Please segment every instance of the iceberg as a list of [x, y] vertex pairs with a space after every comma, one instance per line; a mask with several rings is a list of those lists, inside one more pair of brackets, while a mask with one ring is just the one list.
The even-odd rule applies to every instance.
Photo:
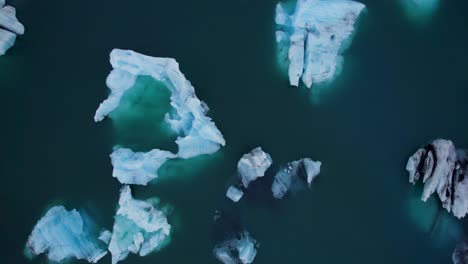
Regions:
[[13, 33], [6, 30], [4, 30], [0, 28], [0, 56], [5, 54], [6, 51], [14, 45], [16, 38], [16, 34]]
[[156, 80], [161, 82], [168, 88], [171, 93], [170, 99], [174, 112], [166, 113], [165, 120], [169, 125], [179, 136], [176, 141], [179, 148], [177, 155], [179, 157], [185, 159], [204, 154], [213, 154], [226, 144], [223, 136], [214, 123], [206, 114], [209, 109], [205, 103], [196, 97], [194, 88], [179, 69], [179, 64], [173, 58], [159, 58], [147, 56], [128, 50], [114, 49], [110, 55], [110, 59], [113, 69], [107, 78], [106, 83], [111, 92], [107, 100], [101, 103], [95, 114], [94, 119], [97, 122], [102, 120], [111, 112], [117, 108], [124, 93], [134, 85], [138, 76], [150, 76]]
[[37, 223], [28, 239], [26, 247], [26, 252], [32, 256], [35, 256], [43, 253], [47, 254], [48, 259], [55, 262], [59, 262], [71, 258], [82, 259], [92, 263], [95, 263], [107, 254], [103, 243], [97, 240], [92, 231], [92, 222], [76, 210], [68, 211], [62, 206], [55, 206], [50, 209]]
[[257, 253], [257, 242], [250, 236], [248, 232], [243, 232], [237, 237], [228, 240], [221, 243], [216, 246], [213, 252], [218, 260], [225, 264], [236, 264], [240, 263], [245, 264], [252, 263]]
[[230, 186], [227, 191], [226, 196], [234, 202], [238, 202], [242, 197], [243, 195], [243, 191], [239, 189], [234, 186]]
[[166, 214], [163, 210], [157, 210], [156, 205], [146, 201], [137, 200], [132, 198], [131, 190], [129, 186], [124, 186], [120, 192], [119, 207], [116, 214], [112, 234], [108, 248], [112, 256], [112, 263], [114, 264], [122, 260], [126, 259], [130, 252], [141, 256], [145, 256], [155, 251], [160, 249], [169, 243], [171, 226], [168, 224]]
[[320, 174], [321, 161], [314, 161], [309, 158], [305, 158], [297, 161], [289, 162], [286, 166], [276, 173], [271, 189], [275, 198], [279, 199], [283, 198], [286, 193], [291, 190], [296, 190], [301, 189], [305, 187], [310, 187], [313, 180]]
[[443, 139], [437, 139], [426, 145], [409, 158], [406, 168], [409, 174], [409, 182], [415, 185], [421, 177], [424, 185], [421, 200], [425, 202], [436, 191], [443, 208], [457, 217], [460, 218], [464, 217], [468, 211], [468, 178], [466, 174], [468, 167], [468, 156], [465, 150], [456, 150], [452, 141]]
[[331, 80], [340, 69], [343, 59], [340, 54], [344, 51], [354, 30], [354, 25], [362, 10], [365, 10], [365, 5], [351, 0], [297, 0], [294, 12], [287, 12], [287, 6], [282, 3], [278, 3], [276, 7], [275, 22], [277, 26], [276, 39], [278, 50], [278, 58], [280, 65], [286, 63], [288, 68], [288, 72], [290, 84], [297, 87], [301, 78], [303, 83], [309, 88], [315, 83], [322, 83]]
[[20, 23], [16, 17], [16, 11], [14, 7], [9, 6], [5, 6], [5, 0], [0, 0], [0, 56], [4, 54], [10, 48], [14, 45], [17, 35], [23, 35], [25, 30], [24, 26]]
[[257, 147], [249, 153], [243, 155], [243, 156], [239, 161], [237, 165], [238, 172], [238, 176], [245, 188], [247, 188], [250, 182], [255, 181], [258, 177], [263, 177], [266, 171], [271, 165], [273, 161], [270, 155], [262, 150], [261, 147]]
[[117, 178], [122, 184], [131, 184], [146, 185], [150, 182], [158, 177], [158, 170], [167, 160], [176, 158], [176, 155], [168, 151], [164, 151], [157, 149], [152, 150], [148, 152], [134, 152], [130, 149], [126, 148], [118, 148], [110, 155], [113, 167], [113, 177]]

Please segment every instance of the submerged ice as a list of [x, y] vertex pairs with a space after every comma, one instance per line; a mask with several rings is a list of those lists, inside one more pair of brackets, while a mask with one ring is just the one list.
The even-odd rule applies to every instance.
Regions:
[[321, 162], [319, 161], [314, 161], [309, 158], [305, 158], [300, 160], [291, 162], [277, 172], [274, 179], [271, 189], [275, 198], [280, 199], [290, 190], [296, 190], [311, 186], [311, 183], [320, 172]]
[[122, 184], [133, 184], [146, 185], [150, 182], [158, 177], [158, 170], [168, 159], [172, 159], [177, 157], [176, 155], [168, 151], [164, 151], [157, 149], [152, 150], [148, 152], [134, 152], [130, 149], [126, 148], [118, 148], [110, 155], [113, 167], [113, 177], [116, 177]]
[[14, 45], [17, 35], [23, 35], [25, 30], [23, 25], [20, 23], [16, 17], [16, 11], [14, 7], [10, 6], [5, 6], [5, 1], [3, 0], [0, 3], [0, 55], [3, 55], [10, 48]]
[[354, 30], [354, 25], [360, 13], [365, 7], [363, 4], [349, 0], [297, 0], [294, 11], [288, 13], [286, 4], [280, 3], [277, 4], [275, 21], [277, 25], [276, 40], [278, 47], [278, 57], [280, 65], [288, 67], [288, 72], [290, 84], [298, 87], [300, 78], [309, 89], [314, 83], [320, 83], [328, 81], [332, 79], [339, 69], [343, 60], [340, 54], [346, 46], [346, 42], [351, 37]]
[[468, 176], [467, 178], [468, 158], [467, 153], [463, 150], [456, 150], [452, 140], [437, 139], [428, 144], [424, 147], [419, 149], [414, 155], [409, 158], [406, 168], [409, 174], [409, 179], [410, 183], [416, 184], [421, 177], [424, 187], [421, 199], [425, 202], [436, 191], [443, 208], [457, 217], [460, 218], [464, 217], [468, 211]]
[[217, 245], [216, 246], [213, 252], [218, 260], [225, 264], [245, 264], [252, 263], [257, 253], [257, 242], [250, 236], [248, 232], [243, 232], [236, 237], [223, 242]]
[[437, 10], [440, 4], [440, 0], [399, 0], [405, 12], [409, 18], [419, 23], [428, 21]]
[[121, 191], [119, 202], [119, 207], [116, 214], [112, 234], [109, 245], [109, 250], [112, 255], [112, 263], [114, 264], [122, 260], [126, 259], [130, 252], [141, 256], [145, 256], [163, 247], [169, 242], [171, 226], [168, 224], [166, 214], [163, 209], [157, 209], [155, 204], [145, 201], [133, 199], [130, 186], [124, 186]]
[[117, 108], [124, 93], [134, 85], [138, 76], [150, 76], [156, 80], [162, 82], [171, 92], [170, 100], [174, 111], [166, 114], [165, 120], [170, 126], [173, 131], [180, 135], [176, 141], [179, 148], [177, 155], [182, 158], [188, 158], [204, 154], [211, 154], [219, 150], [221, 146], [225, 146], [225, 141], [221, 133], [211, 119], [205, 115], [209, 110], [206, 104], [197, 98], [194, 88], [191, 84], [179, 70], [179, 65], [174, 59], [168, 58], [159, 58], [147, 56], [128, 50], [114, 49], [110, 55], [110, 59], [113, 69], [109, 75], [106, 82], [108, 87], [111, 91], [108, 99], [101, 103], [97, 110], [94, 118], [96, 122], [104, 119], [104, 117]]
[[100, 242], [92, 231], [92, 221], [75, 210], [68, 211], [62, 206], [55, 206], [50, 209], [37, 223], [28, 239], [26, 247], [26, 252], [32, 256], [35, 256], [43, 253], [47, 254], [48, 259], [55, 262], [59, 262], [71, 258], [87, 260], [89, 262], [95, 263], [105, 255], [107, 254], [104, 244]]

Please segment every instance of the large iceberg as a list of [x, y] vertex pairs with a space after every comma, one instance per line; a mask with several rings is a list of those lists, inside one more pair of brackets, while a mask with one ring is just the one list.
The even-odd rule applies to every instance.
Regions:
[[313, 180], [320, 174], [321, 161], [314, 161], [309, 158], [305, 158], [297, 161], [289, 162], [286, 166], [276, 173], [271, 189], [275, 198], [280, 199], [290, 190], [296, 190], [301, 189], [305, 187], [310, 187]]
[[158, 210], [155, 204], [147, 201], [136, 200], [132, 198], [131, 190], [129, 186], [124, 186], [121, 191], [118, 210], [116, 214], [112, 234], [109, 245], [109, 250], [112, 255], [112, 263], [114, 264], [126, 258], [130, 252], [141, 256], [145, 256], [156, 250], [160, 249], [169, 243], [171, 226], [168, 224], [166, 214], [163, 209]]
[[218, 260], [225, 264], [245, 264], [252, 263], [257, 253], [257, 242], [250, 236], [248, 232], [243, 232], [237, 237], [228, 240], [221, 243], [216, 246], [213, 252]]
[[246, 154], [244, 154], [237, 164], [238, 176], [245, 188], [247, 188], [250, 182], [254, 181], [258, 178], [264, 176], [266, 170], [270, 167], [272, 163], [272, 159], [270, 155], [262, 150], [261, 147], [257, 147], [250, 152]]
[[0, 55], [4, 55], [6, 51], [14, 45], [16, 39], [16, 35], [23, 35], [25, 30], [23, 25], [20, 23], [16, 17], [16, 11], [14, 7], [8, 6], [4, 6], [6, 1], [2, 0], [0, 2]]
[[26, 247], [26, 252], [32, 256], [46, 253], [49, 260], [57, 262], [71, 258], [82, 259], [95, 263], [105, 255], [107, 254], [104, 244], [97, 239], [97, 235], [93, 234], [93, 225], [90, 219], [75, 210], [68, 211], [62, 206], [55, 206], [50, 209], [37, 223], [28, 239]]
[[340, 69], [343, 59], [341, 54], [346, 47], [346, 41], [350, 39], [354, 30], [354, 25], [360, 13], [366, 6], [358, 2], [347, 0], [297, 0], [295, 10], [291, 12], [287, 12], [287, 5], [280, 3], [277, 4], [275, 21], [277, 25], [276, 38], [278, 49], [278, 58], [280, 65], [285, 64], [289, 65], [288, 73], [291, 86], [298, 86], [301, 77], [304, 84], [309, 88], [315, 83], [322, 83], [331, 80]]
[[148, 152], [134, 152], [130, 149], [126, 148], [118, 148], [110, 155], [113, 167], [113, 177], [116, 177], [122, 184], [134, 184], [145, 185], [158, 177], [158, 169], [169, 159], [173, 159], [177, 157], [176, 155], [168, 151], [164, 151], [157, 149], [152, 150]]
[[171, 129], [180, 135], [176, 141], [179, 148], [177, 156], [184, 159], [204, 154], [211, 154], [219, 150], [221, 146], [225, 146], [225, 141], [221, 133], [212, 121], [206, 114], [209, 109], [205, 103], [197, 98], [194, 88], [181, 72], [179, 69], [179, 65], [173, 58], [159, 58], [147, 56], [128, 50], [114, 49], [110, 55], [110, 59], [113, 69], [107, 78], [106, 84], [111, 91], [108, 99], [101, 103], [94, 116], [95, 122], [100, 121], [111, 112], [117, 108], [124, 93], [133, 87], [136, 81], [138, 76], [150, 76], [156, 80], [162, 82], [171, 92], [170, 100], [174, 111], [166, 114], [165, 121], [170, 125]]
[[467, 153], [463, 150], [456, 150], [454, 145], [451, 140], [437, 139], [428, 144], [424, 147], [419, 149], [414, 155], [409, 158], [406, 168], [409, 174], [409, 182], [415, 184], [422, 177], [424, 187], [421, 200], [426, 201], [435, 191], [439, 199], [446, 210], [453, 213], [458, 218], [464, 217], [468, 211], [468, 177], [467, 172], [468, 160]]

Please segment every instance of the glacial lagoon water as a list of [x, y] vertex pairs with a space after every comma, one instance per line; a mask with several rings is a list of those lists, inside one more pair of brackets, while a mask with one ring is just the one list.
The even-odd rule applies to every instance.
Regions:
[[[174, 229], [170, 244], [160, 252], [146, 257], [130, 256], [124, 263], [217, 263], [212, 254], [214, 243], [213, 217], [217, 208], [239, 216], [239, 220], [260, 244], [254, 263], [450, 263], [454, 245], [452, 219], [444, 220], [435, 231], [427, 231], [432, 219], [437, 213], [436, 203], [423, 204], [414, 198], [418, 191], [409, 184], [405, 167], [407, 159], [421, 145], [431, 139], [440, 137], [452, 139], [458, 147], [468, 147], [467, 124], [462, 118], [468, 114], [467, 66], [468, 60], [467, 2], [461, 0], [443, 1], [431, 19], [419, 24], [408, 17], [397, 1], [363, 1], [368, 10], [361, 18], [351, 46], [346, 52], [342, 72], [331, 85], [309, 89], [290, 87], [286, 76], [278, 70], [275, 57], [274, 16], [275, 1], [147, 1], [81, 1], [74, 3], [52, 0], [47, 3], [21, 0], [13, 0], [8, 3], [17, 8], [18, 17], [26, 27], [26, 34], [18, 38], [15, 46], [0, 58], [0, 85], [3, 101], [0, 107], [4, 118], [2, 124], [3, 148], [0, 167], [3, 181], [1, 218], [0, 223], [2, 263], [47, 263], [41, 256], [31, 261], [23, 256], [24, 244], [34, 225], [50, 206], [57, 204], [86, 210], [102, 227], [111, 228], [121, 186], [113, 176], [109, 156], [115, 143], [146, 151], [155, 147], [176, 148], [167, 132], [138, 121], [127, 126], [120, 126], [109, 119], [97, 124], [93, 119], [94, 111], [107, 94], [105, 79], [110, 70], [109, 53], [114, 48], [131, 49], [150, 56], [173, 57], [181, 64], [181, 70], [194, 86], [198, 97], [209, 104], [209, 113], [228, 142], [217, 154], [168, 163], [164, 177], [155, 185], [134, 187], [133, 194], [138, 200], [155, 196], [175, 208], [169, 220]], [[259, 146], [273, 157], [273, 169], [289, 161], [305, 157], [322, 161], [321, 172], [310, 190], [281, 201], [262, 198], [268, 194], [246, 195], [236, 206], [224, 196], [240, 156]], [[151, 97], [143, 87], [156, 84], [142, 79], [143, 97]], [[466, 219], [456, 222], [467, 232]], [[147, 117], [150, 123], [160, 113], [156, 111]], [[110, 263], [110, 256], [106, 256], [100, 263]]]

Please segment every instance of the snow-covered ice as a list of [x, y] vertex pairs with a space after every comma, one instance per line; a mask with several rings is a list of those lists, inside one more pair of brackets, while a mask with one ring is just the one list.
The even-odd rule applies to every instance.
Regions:
[[89, 262], [95, 263], [105, 255], [107, 254], [104, 244], [97, 239], [97, 234], [93, 234], [92, 229], [92, 221], [75, 210], [68, 211], [62, 206], [55, 206], [48, 210], [48, 212], [38, 221], [28, 239], [26, 247], [27, 253], [33, 256], [45, 253], [49, 260], [57, 262], [72, 258], [87, 260]]
[[277, 25], [276, 38], [278, 49], [278, 58], [280, 65], [286, 63], [288, 67], [288, 72], [290, 84], [298, 87], [301, 76], [304, 84], [309, 88], [315, 83], [321, 83], [331, 80], [340, 69], [343, 59], [341, 55], [353, 33], [355, 23], [359, 15], [365, 7], [362, 3], [349, 0], [298, 0], [294, 10], [289, 12], [286, 4], [278, 3], [276, 7], [276, 12], [275, 21]]
[[314, 161], [309, 158], [305, 158], [297, 161], [290, 162], [276, 173], [271, 189], [275, 198], [280, 199], [289, 191], [292, 190], [301, 189], [305, 187], [309, 187], [314, 179], [320, 174], [321, 161]]
[[245, 264], [252, 263], [257, 253], [257, 242], [250, 236], [248, 232], [243, 232], [238, 237], [230, 239], [219, 244], [215, 246], [214, 253], [218, 260], [225, 264], [236, 264], [240, 263]]
[[230, 186], [227, 191], [226, 196], [234, 202], [238, 202], [242, 197], [243, 195], [243, 191], [234, 186]]
[[179, 148], [177, 156], [184, 159], [204, 154], [213, 154], [226, 144], [223, 136], [214, 123], [210, 118], [206, 116], [208, 109], [207, 105], [196, 97], [194, 88], [181, 72], [179, 69], [179, 65], [173, 58], [159, 58], [147, 56], [128, 50], [114, 49], [110, 55], [110, 59], [113, 69], [106, 81], [108, 88], [112, 91], [107, 100], [101, 103], [97, 110], [94, 118], [96, 122], [104, 119], [104, 117], [117, 108], [124, 93], [134, 85], [138, 76], [150, 76], [156, 80], [162, 82], [171, 92], [170, 101], [174, 110], [166, 114], [165, 120], [170, 126], [179, 136], [176, 142]]
[[250, 182], [254, 181], [258, 178], [264, 176], [265, 172], [271, 165], [273, 161], [270, 155], [262, 150], [260, 146], [248, 153], [243, 155], [243, 156], [239, 161], [237, 165], [239, 179], [241, 180], [245, 188], [247, 188]]
[[424, 187], [421, 199], [425, 202], [435, 191], [442, 205], [448, 212], [452, 212], [458, 218], [464, 217], [468, 211], [468, 179], [467, 175], [468, 158], [465, 150], [456, 150], [452, 140], [437, 139], [424, 147], [419, 149], [414, 155], [409, 158], [406, 168], [409, 174], [409, 181], [415, 185], [422, 176]]
[[116, 177], [122, 184], [132, 184], [145, 185], [158, 177], [158, 169], [169, 159], [173, 159], [177, 157], [176, 155], [168, 151], [164, 151], [157, 149], [152, 150], [148, 152], [134, 152], [130, 149], [126, 148], [116, 148], [110, 156], [114, 168], [113, 171], [113, 177]]
[[109, 250], [112, 255], [112, 263], [114, 264], [126, 258], [130, 252], [141, 256], [145, 256], [155, 251], [160, 249], [169, 243], [171, 226], [168, 224], [166, 214], [162, 209], [158, 210], [153, 203], [147, 201], [137, 200], [132, 197], [130, 186], [124, 186], [120, 192], [119, 207], [116, 214], [111, 239], [109, 245]]

